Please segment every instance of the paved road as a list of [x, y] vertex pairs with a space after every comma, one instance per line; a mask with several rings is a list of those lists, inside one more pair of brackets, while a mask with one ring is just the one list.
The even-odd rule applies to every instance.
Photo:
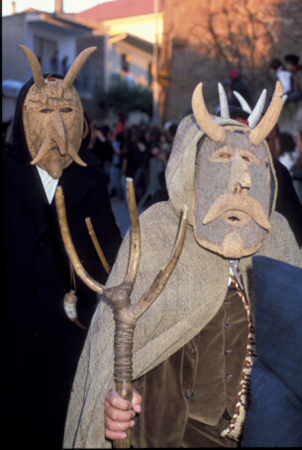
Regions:
[[[117, 224], [119, 227], [121, 231], [122, 237], [124, 237], [126, 233], [130, 226], [130, 219], [129, 214], [128, 207], [125, 202], [121, 201], [115, 197], [111, 199], [111, 203], [112, 209], [116, 219]], [[140, 207], [139, 208], [139, 214], [141, 214], [144, 210], [144, 208]]]
[[119, 227], [121, 231], [122, 237], [124, 237], [127, 231], [130, 226], [130, 219], [127, 205], [122, 201], [117, 199], [118, 198], [112, 198], [111, 200], [111, 204], [113, 212], [115, 216], [117, 224]]

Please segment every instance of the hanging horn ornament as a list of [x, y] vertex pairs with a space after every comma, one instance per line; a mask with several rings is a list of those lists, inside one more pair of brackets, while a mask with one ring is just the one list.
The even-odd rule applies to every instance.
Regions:
[[76, 306], [77, 304], [77, 297], [75, 291], [76, 290], [71, 290], [71, 291], [65, 294], [63, 300], [63, 304], [65, 312], [68, 318], [73, 322], [80, 328], [84, 330], [88, 329], [80, 322], [78, 318]]
[[24, 45], [19, 45], [19, 46], [26, 56], [29, 62], [32, 71], [35, 84], [38, 89], [41, 89], [45, 87], [45, 82], [42, 69], [39, 61], [35, 54], [27, 47]]
[[280, 81], [277, 81], [276, 86], [273, 97], [267, 110], [264, 116], [259, 123], [251, 132], [249, 136], [251, 143], [256, 146], [260, 144], [266, 137], [270, 132], [276, 124], [278, 120], [282, 109], [283, 103], [283, 90]]
[[246, 112], [248, 113], [252, 113], [252, 111], [246, 100], [244, 98], [239, 92], [235, 91], [233, 91], [234, 96], [235, 96], [240, 104], [241, 108]]
[[260, 120], [262, 113], [264, 109], [266, 99], [267, 91], [268, 90], [264, 89], [261, 94], [253, 110], [252, 110], [247, 102], [243, 97], [241, 94], [236, 91], [233, 92], [240, 104], [242, 109], [250, 114], [248, 118], [248, 121], [250, 128], [254, 128]]
[[221, 118], [225, 119], [229, 119], [230, 117], [228, 102], [226, 93], [224, 88], [222, 84], [219, 81], [218, 86], [219, 95], [220, 103], [220, 114]]
[[62, 83], [62, 85], [64, 89], [68, 89], [71, 87], [79, 72], [88, 58], [97, 48], [98, 47], [88, 47], [80, 53], [72, 65], [69, 69]]
[[[185, 206], [179, 227], [177, 237], [169, 259], [165, 266], [158, 273], [149, 288], [136, 303], [131, 304], [131, 296], [135, 283], [139, 267], [141, 252], [141, 240], [139, 219], [132, 179], [127, 178], [127, 198], [131, 224], [130, 245], [130, 254], [127, 273], [123, 282], [119, 285], [107, 288], [91, 278], [82, 265], [77, 255], [71, 238], [67, 221], [64, 199], [62, 187], [58, 187], [56, 193], [56, 204], [63, 241], [72, 265], [78, 275], [85, 283], [89, 287], [96, 292], [100, 293], [113, 304], [115, 322], [114, 351], [115, 355], [114, 366], [114, 378], [117, 392], [124, 398], [131, 401], [133, 394], [132, 380], [133, 376], [133, 341], [135, 326], [138, 319], [154, 302], [164, 288], [177, 262], [182, 250], [186, 232], [188, 208]], [[130, 430], [128, 430], [127, 439], [115, 441], [115, 448], [130, 448]]]
[[248, 121], [250, 128], [254, 128], [256, 126], [260, 119], [262, 115], [264, 108], [266, 99], [267, 91], [268, 90], [264, 89], [261, 94], [253, 110], [249, 116]]
[[220, 126], [213, 120], [208, 112], [204, 102], [203, 93], [203, 85], [201, 81], [196, 87], [193, 93], [192, 100], [192, 107], [195, 118], [201, 128], [205, 133], [207, 135], [214, 141], [219, 142], [223, 142], [225, 138], [225, 132], [224, 128]]

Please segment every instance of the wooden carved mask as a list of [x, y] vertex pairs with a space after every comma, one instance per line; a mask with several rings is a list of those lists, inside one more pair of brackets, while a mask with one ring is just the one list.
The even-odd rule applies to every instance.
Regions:
[[97, 47], [91, 47], [84, 50], [77, 58], [69, 70], [64, 79], [51, 77], [44, 78], [40, 63], [32, 51], [24, 46], [20, 46], [27, 57], [31, 66], [35, 83], [30, 88], [25, 99], [23, 107], [23, 120], [25, 135], [29, 151], [33, 159], [31, 165], [38, 165], [56, 179], [61, 177], [63, 170], [74, 161], [83, 166], [87, 166], [78, 154], [82, 141], [84, 129], [84, 117], [82, 104], [79, 95], [72, 84], [87, 59]]
[[275, 183], [272, 166], [272, 162], [268, 147], [264, 140], [278, 119], [282, 106], [282, 86], [277, 84], [273, 99], [265, 115], [257, 126], [253, 129], [247, 126], [239, 125], [230, 125], [222, 126], [217, 124], [206, 111], [202, 95], [202, 85], [198, 85], [193, 94], [193, 110], [196, 120], [205, 133], [199, 144], [196, 160], [193, 196], [193, 224], [195, 236], [200, 245], [227, 258], [236, 259], [253, 254], [260, 248], [270, 227], [269, 218], [273, 205], [273, 187]]

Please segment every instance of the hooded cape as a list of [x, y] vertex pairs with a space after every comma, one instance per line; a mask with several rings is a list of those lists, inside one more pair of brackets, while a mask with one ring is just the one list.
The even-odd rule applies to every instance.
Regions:
[[[176, 238], [180, 215], [185, 203], [188, 207], [188, 225], [183, 249], [175, 268], [163, 291], [147, 311], [138, 320], [134, 334], [134, 347], [133, 368], [134, 380], [151, 370], [182, 347], [203, 329], [219, 310], [225, 298], [227, 292], [229, 269], [229, 260], [201, 247], [195, 239], [192, 224], [192, 198], [197, 144], [204, 134], [192, 115], [185, 118], [179, 126], [166, 171], [166, 178], [170, 201], [157, 203], [140, 215], [141, 235], [141, 258], [138, 275], [131, 298], [132, 303], [137, 301], [150, 286], [155, 276], [168, 260]], [[104, 398], [108, 391], [114, 387], [113, 377], [114, 357], [114, 318], [111, 304], [101, 297], [90, 327], [89, 333], [80, 359], [72, 391], [65, 431], [64, 448], [111, 448], [112, 443], [104, 438]], [[302, 267], [302, 254], [285, 219], [280, 214], [273, 212], [270, 218], [271, 228], [263, 245], [257, 253]], [[107, 286], [113, 286], [122, 282], [126, 274], [129, 255], [129, 231], [122, 244], [117, 259], [107, 282]], [[254, 298], [252, 284], [252, 256], [240, 259], [240, 266], [253, 310]], [[214, 118], [221, 124], [235, 124], [239, 126], [238, 122]]]

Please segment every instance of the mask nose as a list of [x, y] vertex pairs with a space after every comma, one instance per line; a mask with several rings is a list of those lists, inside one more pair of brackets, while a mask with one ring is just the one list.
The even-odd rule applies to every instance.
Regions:
[[230, 185], [230, 189], [232, 193], [238, 193], [247, 194], [248, 190], [250, 189], [252, 184], [248, 166], [247, 162], [243, 159], [239, 152], [235, 151], [234, 153], [231, 170]]
[[58, 110], [53, 113], [52, 131], [51, 136], [53, 140], [57, 146], [61, 155], [63, 156], [67, 154], [68, 153], [67, 148], [67, 135], [63, 119], [62, 118], [61, 114]]

